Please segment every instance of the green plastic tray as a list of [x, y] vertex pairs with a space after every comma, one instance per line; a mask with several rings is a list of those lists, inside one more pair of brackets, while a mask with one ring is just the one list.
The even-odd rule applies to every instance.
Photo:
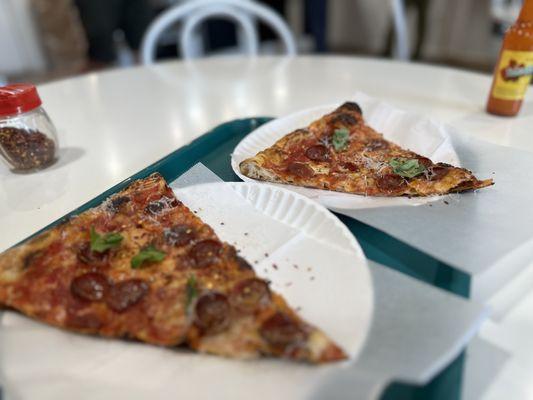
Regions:
[[[70, 217], [97, 205], [110, 195], [126, 187], [131, 181], [148, 176], [154, 172], [158, 172], [168, 181], [174, 180], [200, 161], [225, 181], [240, 181], [231, 168], [230, 161], [231, 152], [244, 137], [259, 126], [271, 120], [266, 116], [232, 121], [222, 124], [185, 146], [173, 152], [159, 161], [149, 166], [111, 188], [43, 229], [45, 230]], [[337, 215], [356, 237], [368, 258], [414, 278], [464, 297], [469, 297], [470, 278], [468, 275], [449, 266], [403, 243], [372, 227], [342, 215]], [[381, 397], [388, 400], [421, 399], [455, 400], [460, 398], [464, 357], [464, 352], [426, 386], [419, 387], [398, 383], [390, 384]]]

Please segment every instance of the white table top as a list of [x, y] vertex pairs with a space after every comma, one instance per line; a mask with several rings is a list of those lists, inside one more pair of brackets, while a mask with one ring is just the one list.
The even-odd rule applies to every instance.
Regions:
[[[252, 116], [280, 116], [314, 105], [342, 102], [358, 91], [383, 99], [401, 108], [427, 115], [451, 124], [465, 132], [496, 143], [533, 151], [533, 90], [529, 93], [520, 115], [514, 118], [495, 117], [485, 113], [484, 108], [491, 80], [490, 76], [447, 68], [382, 60], [347, 57], [300, 57], [292, 59], [269, 57], [256, 59], [229, 58], [209, 59], [186, 63], [172, 62], [148, 68], [142, 67], [91, 74], [39, 86], [45, 108], [58, 128], [61, 149], [59, 162], [45, 171], [29, 175], [15, 175], [0, 165], [0, 251], [12, 245], [112, 186], [176, 149], [184, 145], [216, 125], [233, 119]], [[529, 327], [529, 338], [533, 328], [533, 301], [517, 318]], [[533, 371], [533, 353], [529, 353], [528, 365]], [[525, 394], [533, 395], [533, 387], [527, 392], [517, 392], [517, 396]], [[474, 391], [466, 381], [468, 398]], [[519, 351], [515, 340], [505, 348], [511, 347]], [[491, 381], [491, 386], [506, 384], [497, 380]], [[521, 325], [514, 320], [512, 327]]]

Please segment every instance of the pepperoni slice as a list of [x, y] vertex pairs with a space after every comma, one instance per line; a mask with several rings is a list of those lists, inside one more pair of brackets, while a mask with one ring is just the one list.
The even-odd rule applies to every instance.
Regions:
[[420, 165], [424, 166], [426, 169], [430, 168], [433, 164], [433, 163], [429, 158], [425, 157], [418, 157], [417, 159]]
[[450, 170], [450, 168], [445, 166], [436, 165], [428, 169], [430, 173], [429, 176], [429, 180], [431, 181], [435, 181], [439, 180], [443, 178], [447, 175]]
[[234, 287], [230, 298], [231, 300], [231, 304], [237, 309], [244, 312], [252, 312], [258, 308], [270, 302], [271, 296], [270, 290], [268, 284], [263, 280], [256, 278], [251, 278], [238, 282]]
[[102, 301], [109, 287], [108, 279], [102, 274], [94, 272], [90, 272], [79, 276], [73, 279], [70, 288], [72, 294], [76, 297], [82, 300], [95, 302], [96, 301]]
[[155, 215], [156, 215], [160, 214], [163, 209], [165, 208], [165, 204], [161, 201], [153, 201], [148, 204], [145, 209], [148, 213]]
[[118, 196], [114, 198], [108, 203], [108, 210], [114, 213], [116, 213], [120, 211], [121, 207], [131, 201], [131, 198], [127, 196]]
[[346, 113], [340, 113], [336, 115], [335, 115], [331, 121], [334, 125], [348, 126], [352, 125], [357, 124], [357, 119], [351, 115]]
[[164, 238], [166, 242], [170, 245], [179, 247], [184, 246], [190, 243], [194, 240], [195, 236], [195, 231], [191, 226], [184, 224], [180, 224], [164, 230]]
[[329, 159], [329, 152], [327, 148], [323, 145], [315, 145], [310, 147], [306, 150], [305, 155], [310, 159], [314, 161], [325, 161]]
[[195, 308], [195, 324], [205, 332], [211, 334], [218, 333], [224, 330], [229, 326], [230, 318], [230, 305], [226, 296], [217, 292], [209, 292], [209, 293], [202, 295], [197, 301]]
[[285, 346], [296, 344], [303, 341], [307, 338], [307, 335], [303, 328], [295, 321], [284, 313], [278, 312], [264, 321], [260, 329], [261, 336], [270, 344], [274, 346], [287, 347]]
[[109, 308], [116, 312], [123, 312], [141, 301], [149, 289], [148, 285], [145, 281], [138, 279], [130, 279], [115, 284], [108, 291], [105, 300]]
[[239, 256], [235, 256], [236, 261], [238, 265], [239, 269], [244, 270], [253, 270], [253, 268], [248, 261], [244, 259], [245, 258]]
[[95, 267], [103, 266], [107, 264], [109, 255], [109, 251], [105, 251], [100, 253], [92, 251], [88, 242], [82, 245], [79, 249], [77, 255], [78, 260], [85, 264], [92, 266], [97, 266]]
[[388, 148], [389, 144], [386, 140], [382, 139], [373, 139], [366, 144], [365, 149], [365, 150], [370, 151], [383, 150]]
[[401, 191], [406, 184], [405, 180], [401, 176], [394, 174], [386, 174], [377, 178], [376, 183], [377, 187], [383, 191], [391, 193], [392, 192], [396, 192]]
[[198, 242], [191, 250], [191, 254], [196, 263], [196, 267], [205, 267], [218, 262], [222, 251], [222, 244], [215, 240], [211, 240], [209, 239]]
[[298, 177], [307, 178], [311, 177], [315, 174], [312, 168], [305, 164], [296, 162], [294, 162], [289, 164], [286, 171]]
[[358, 113], [362, 115], [363, 114], [361, 109], [359, 105], [357, 103], [353, 102], [346, 102], [340, 106], [337, 110], [342, 110], [353, 111]]
[[356, 172], [359, 170], [359, 166], [357, 164], [350, 162], [346, 162], [342, 164], [343, 167], [348, 170], [352, 172]]

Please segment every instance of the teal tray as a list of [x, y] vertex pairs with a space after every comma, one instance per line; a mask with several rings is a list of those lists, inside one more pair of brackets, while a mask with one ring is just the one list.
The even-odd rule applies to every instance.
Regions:
[[[43, 231], [70, 217], [97, 205], [110, 195], [121, 190], [134, 180], [142, 178], [158, 171], [167, 181], [172, 181], [200, 161], [225, 181], [240, 181], [231, 168], [230, 161], [231, 152], [244, 137], [259, 126], [272, 119], [265, 117], [254, 118], [231, 121], [218, 126], [189, 144], [177, 150], [118, 184], [43, 229]], [[468, 275], [445, 264], [372, 227], [342, 215], [337, 215], [356, 237], [368, 258], [396, 270], [427, 283], [464, 297], [469, 297], [470, 278]], [[382, 395], [382, 399], [391, 400], [433, 399], [438, 400], [451, 400], [460, 399], [464, 358], [464, 352], [427, 385], [420, 387], [398, 383], [391, 384]]]

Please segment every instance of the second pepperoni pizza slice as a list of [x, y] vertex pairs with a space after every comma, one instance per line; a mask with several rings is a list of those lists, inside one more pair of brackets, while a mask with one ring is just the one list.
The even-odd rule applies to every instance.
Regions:
[[176, 198], [161, 176], [155, 174], [145, 179], [137, 181], [99, 206], [89, 210], [15, 248], [0, 255], [0, 304], [19, 311], [33, 318], [58, 327], [78, 332], [118, 338], [130, 338], [154, 344], [168, 346], [187, 345], [196, 351], [237, 358], [252, 358], [264, 355], [316, 363], [335, 361], [346, 358], [345, 353], [319, 329], [303, 321], [287, 304], [281, 296], [271, 291], [268, 282], [258, 277], [247, 261], [238, 255], [234, 247], [219, 240], [212, 228], [204, 223]]
[[368, 196], [430, 196], [478, 189], [493, 185], [492, 179], [479, 180], [468, 170], [443, 163], [434, 163], [430, 159], [403, 148], [389, 141], [365, 123], [361, 109], [356, 103], [347, 102], [328, 114], [313, 122], [308, 126], [285, 135], [270, 147], [241, 162], [239, 168], [244, 175], [254, 179]]

